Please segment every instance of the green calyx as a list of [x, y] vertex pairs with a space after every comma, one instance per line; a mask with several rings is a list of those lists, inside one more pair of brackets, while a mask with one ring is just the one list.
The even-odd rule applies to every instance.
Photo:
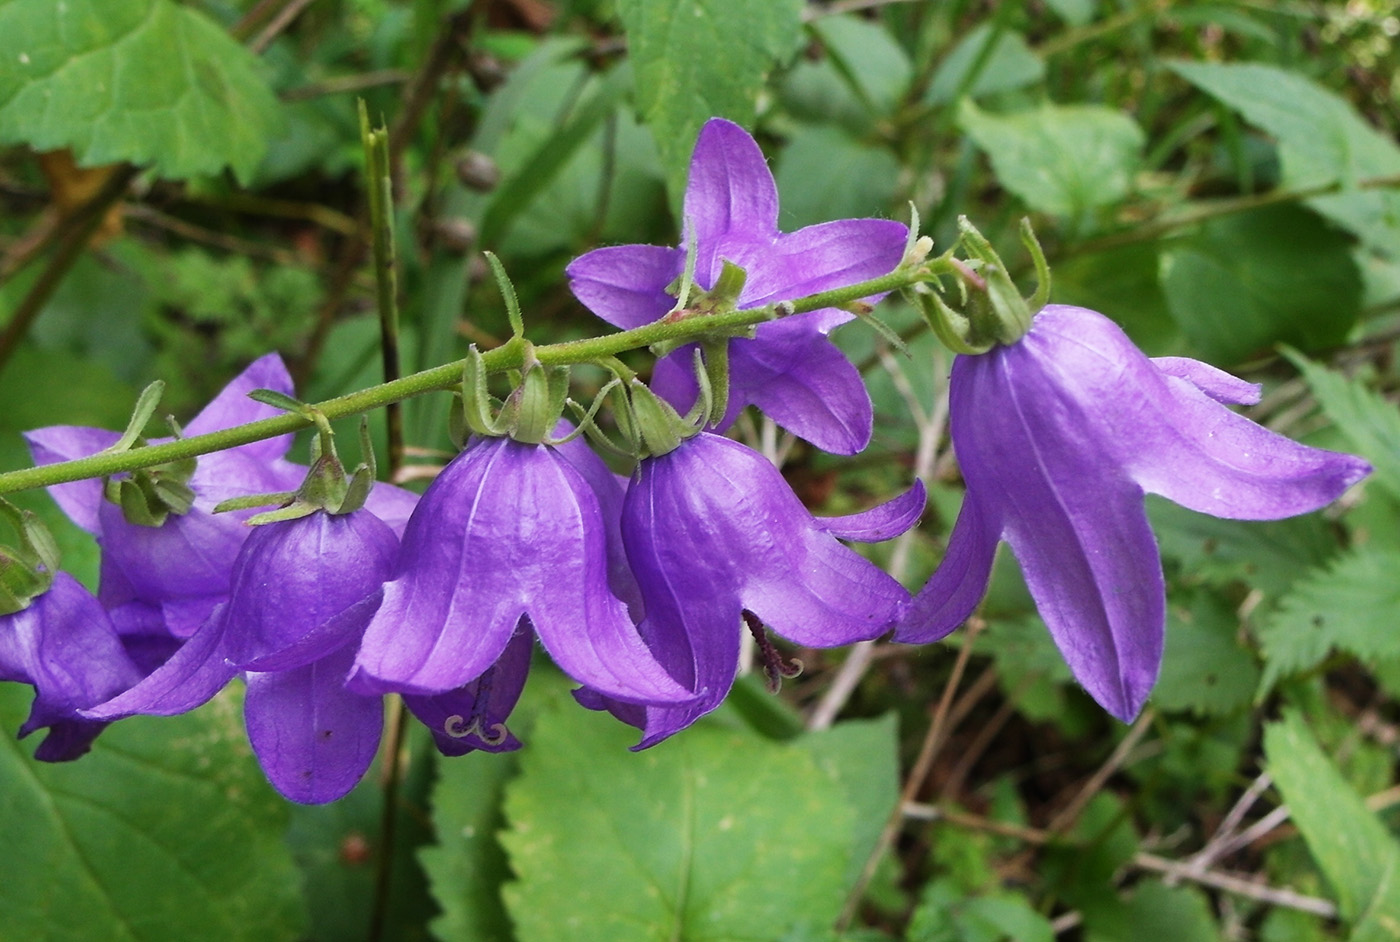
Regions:
[[58, 564], [58, 548], [47, 529], [34, 513], [20, 510], [6, 500], [0, 499], [0, 515], [11, 525], [18, 537], [18, 546], [0, 546], [0, 615], [14, 614], [29, 607], [35, 599], [51, 587]]
[[[104, 497], [120, 507], [126, 520], [139, 526], [160, 527], [172, 514], [182, 515], [190, 511], [195, 496], [188, 484], [197, 467], [195, 458], [186, 458], [132, 472], [129, 477], [105, 479]], [[101, 453], [120, 453], [148, 446], [141, 433], [154, 414], [165, 386], [162, 382], [156, 381], [147, 386], [140, 395], [127, 426], [118, 440]], [[168, 419], [176, 439], [182, 437], [173, 419]]]
[[546, 367], [538, 362], [528, 341], [516, 340], [524, 345], [524, 364], [514, 389], [500, 405], [488, 392], [486, 370], [481, 353], [473, 344], [466, 359], [462, 387], [461, 412], [454, 416], [454, 424], [458, 426], [456, 438], [465, 438], [464, 432], [489, 437], [508, 437], [524, 443], [535, 444], [550, 441], [568, 403], [569, 371], [567, 367]]
[[[654, 393], [639, 380], [634, 378], [628, 385], [628, 394], [634, 449], [636, 457], [658, 456], [666, 454], [678, 448], [682, 442], [698, 434], [704, 422], [698, 423], [694, 417], [681, 417], [672, 406]], [[702, 391], [702, 401], [707, 398]]]
[[974, 355], [984, 353], [999, 344], [1008, 345], [1018, 342], [1029, 330], [1034, 316], [1048, 301], [1050, 286], [1050, 272], [1042, 250], [1027, 220], [1023, 220], [1020, 229], [1022, 242], [1031, 256], [1036, 269], [1038, 282], [1035, 292], [1029, 297], [1022, 296], [1011, 279], [1008, 268], [990, 243], [966, 217], [959, 217], [959, 245], [967, 259], [947, 259], [956, 276], [957, 295], [953, 304], [935, 286], [921, 285], [913, 292], [925, 318], [940, 341], [957, 353]]

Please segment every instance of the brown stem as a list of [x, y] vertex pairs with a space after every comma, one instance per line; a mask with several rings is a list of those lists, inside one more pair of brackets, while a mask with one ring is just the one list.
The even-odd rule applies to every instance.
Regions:
[[18, 306], [0, 334], [0, 370], [7, 363], [34, 322], [85, 248], [109, 208], [122, 198], [130, 184], [139, 172], [138, 168], [129, 165], [116, 170], [93, 198], [74, 212], [63, 236], [58, 239], [56, 249], [48, 264]]

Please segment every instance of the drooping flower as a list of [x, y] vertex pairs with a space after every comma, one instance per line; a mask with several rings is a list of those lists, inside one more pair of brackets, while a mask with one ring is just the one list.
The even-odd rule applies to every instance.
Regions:
[[25, 609], [0, 617], [0, 681], [22, 682], [35, 687], [35, 699], [29, 716], [18, 731], [21, 738], [45, 726], [50, 730], [34, 755], [41, 761], [65, 761], [84, 755], [107, 723], [79, 716], [78, 710], [95, 705], [138, 682], [142, 673], [129, 657], [107, 615], [95, 598], [69, 574], [55, 571], [52, 586]]
[[1229, 519], [1272, 520], [1313, 511], [1334, 500], [1371, 470], [1361, 458], [1299, 445], [1230, 410], [1224, 404], [1257, 402], [1260, 388], [1198, 361], [1184, 358], [1148, 359], [1110, 319], [1077, 306], [1047, 305], [1034, 317], [1029, 331], [1018, 342], [955, 360], [950, 381], [951, 432], [967, 490], [943, 563], [915, 598], [894, 639], [922, 644], [944, 637], [970, 616], [986, 590], [997, 543], [1004, 538], [1016, 555], [1038, 609], [1074, 676], [1107, 711], [1126, 723], [1139, 713], [1157, 677], [1163, 649], [1166, 591], [1157, 546], [1143, 507], [1144, 493], [1155, 493], [1193, 510]]
[[364, 508], [347, 514], [314, 513], [300, 518], [257, 526], [242, 546], [234, 563], [229, 598], [165, 664], [128, 690], [85, 714], [108, 719], [134, 714], [172, 715], [202, 705], [241, 671], [246, 676], [245, 723], [255, 755], [274, 786], [290, 800], [315, 804], [339, 798], [358, 782], [376, 753], [383, 721], [381, 697], [352, 694], [344, 685], [359, 639], [378, 601], [378, 590], [390, 573], [398, 542], [393, 530]]
[[[637, 635], [624, 602], [609, 588], [608, 529], [595, 488], [601, 482], [617, 486], [591, 451], [565, 453], [546, 444], [531, 445], [505, 438], [478, 437], [442, 471], [423, 496], [406, 528], [393, 579], [385, 586], [383, 602], [366, 632], [350, 683], [363, 692], [399, 692], [432, 696], [477, 681], [500, 658], [524, 626], [533, 630], [559, 667], [575, 680], [627, 701], [676, 702], [692, 697], [653, 658]], [[585, 476], [574, 464], [584, 456], [602, 470]]]
[[[175, 642], [190, 637], [228, 593], [234, 558], [251, 531], [243, 523], [255, 510], [215, 515], [212, 508], [227, 498], [297, 489], [308, 469], [284, 458], [293, 438], [288, 434], [201, 456], [188, 483], [195, 499], [187, 514], [171, 514], [159, 527], [129, 523], [120, 508], [104, 497], [104, 483], [97, 478], [50, 486], [49, 493], [74, 523], [96, 536], [102, 548], [100, 600], [129, 644], [155, 650], [155, 663], [171, 653]], [[292, 379], [276, 353], [257, 360], [226, 386], [182, 431], [190, 437], [278, 415], [280, 410], [248, 398], [248, 392], [261, 388], [292, 396]], [[120, 436], [116, 431], [76, 426], [52, 426], [24, 434], [37, 465], [90, 456], [114, 444]], [[366, 505], [382, 519], [400, 529], [416, 501], [413, 494], [387, 484], [377, 484]]]
[[592, 709], [607, 709], [644, 732], [638, 748], [648, 747], [689, 725], [721, 704], [735, 680], [744, 625], [755, 634], [769, 672], [783, 669], [765, 635], [765, 626], [800, 645], [830, 648], [876, 637], [888, 629], [908, 602], [908, 594], [893, 578], [836, 539], [886, 540], [914, 524], [922, 510], [925, 496], [921, 485], [886, 505], [851, 517], [814, 518], [767, 459], [736, 441], [702, 432], [665, 454], [643, 459], [628, 489], [623, 507], [622, 539], [646, 609], [639, 630], [660, 662], [700, 698], [676, 706], [619, 703], [596, 690], [579, 691], [578, 700]]
[[[893, 271], [903, 258], [908, 228], [897, 222], [875, 219], [839, 220], [787, 233], [779, 232], [777, 188], [759, 147], [739, 125], [714, 118], [702, 128], [692, 158], [684, 205], [685, 222], [696, 253], [695, 283], [702, 291], [713, 289], [726, 259], [748, 274], [736, 307], [748, 309], [860, 282]], [[858, 371], [825, 336], [854, 315], [831, 307], [760, 325], [753, 339], [735, 339], [729, 343], [730, 381], [728, 413], [719, 428], [725, 428], [745, 405], [755, 404], [779, 424], [825, 451], [852, 455], [868, 443], [872, 426], [872, 404]], [[669, 291], [685, 269], [686, 248], [626, 245], [597, 249], [574, 260], [566, 270], [574, 294], [597, 315], [617, 327], [632, 328], [656, 321], [674, 308], [677, 300]], [[652, 388], [683, 411], [697, 396], [689, 346], [658, 362]]]

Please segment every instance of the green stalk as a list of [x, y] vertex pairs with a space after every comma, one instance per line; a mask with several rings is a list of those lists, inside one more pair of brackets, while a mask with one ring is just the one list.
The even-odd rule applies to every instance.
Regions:
[[[534, 355], [543, 366], [568, 366], [593, 362], [658, 343], [683, 343], [697, 341], [718, 332], [734, 331], [780, 317], [849, 304], [860, 299], [931, 280], [934, 263], [902, 268], [885, 276], [766, 307], [692, 316], [669, 317], [644, 326], [599, 337], [534, 347]], [[289, 413], [218, 431], [118, 453], [102, 453], [84, 458], [0, 474], [0, 494], [121, 473], [231, 448], [309, 428], [311, 420], [298, 414]], [[452, 390], [461, 384], [465, 361], [458, 360], [359, 391], [314, 404], [310, 408], [333, 420], [356, 415], [425, 393]], [[522, 368], [525, 342], [514, 339], [482, 355], [483, 368], [493, 373]]]

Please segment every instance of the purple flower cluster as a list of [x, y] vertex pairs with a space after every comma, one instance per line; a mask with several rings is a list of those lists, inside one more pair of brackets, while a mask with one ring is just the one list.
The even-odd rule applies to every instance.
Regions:
[[[172, 714], [195, 708], [241, 675], [249, 741], [273, 785], [293, 801], [324, 802], [343, 796], [366, 772], [380, 744], [383, 694], [399, 693], [445, 755], [518, 748], [506, 724], [526, 680], [535, 640], [579, 687], [576, 699], [639, 728], [644, 749], [680, 731], [721, 704], [734, 682], [746, 631], [772, 680], [788, 669], [768, 630], [806, 647], [834, 647], [895, 632], [895, 640], [921, 644], [945, 636], [969, 617], [985, 592], [998, 542], [1010, 543], [1047, 625], [1078, 680], [1111, 714], [1127, 721], [1143, 707], [1163, 653], [1164, 589], [1158, 553], [1141, 504], [1146, 491], [1221, 517], [1271, 520], [1324, 506], [1370, 470], [1357, 458], [1301, 446], [1253, 424], [1224, 405], [1255, 400], [1257, 388], [1191, 359], [1147, 360], [1108, 319], [1085, 309], [1047, 305], [1020, 340], [956, 360], [951, 380], [952, 438], [968, 489], [944, 562], [916, 597], [841, 540], [885, 540], [912, 527], [925, 505], [922, 484], [886, 505], [850, 517], [814, 518], [765, 456], [719, 434], [749, 404], [826, 451], [859, 452], [871, 437], [871, 402], [858, 372], [826, 338], [850, 313], [828, 308], [760, 325], [753, 337], [729, 340], [729, 412], [709, 430], [686, 429], [673, 446], [653, 449], [621, 480], [587, 446], [474, 436], [421, 496], [376, 484], [363, 506], [246, 526], [249, 512], [212, 513], [225, 498], [297, 489], [307, 470], [286, 460], [286, 437], [202, 457], [188, 481], [194, 504], [157, 526], [131, 523], [96, 480], [52, 487], [58, 505], [102, 544], [101, 586], [95, 599], [63, 573], [31, 607], [0, 619], [0, 678], [34, 685], [35, 706], [21, 733], [49, 728], [38, 757], [55, 761], [80, 756], [106, 723], [133, 714]], [[727, 261], [746, 272], [738, 307], [757, 307], [879, 277], [902, 263], [908, 232], [889, 220], [847, 220], [782, 234], [773, 179], [755, 142], [738, 126], [715, 119], [700, 132], [685, 200], [687, 247], [605, 247], [575, 260], [567, 270], [576, 296], [607, 322], [627, 328], [686, 313], [673, 295], [691, 256], [697, 291], [713, 290]], [[283, 365], [271, 355], [253, 364], [187, 427], [192, 435], [255, 420], [273, 412], [246, 397], [256, 387], [292, 393]], [[116, 433], [63, 426], [28, 435], [39, 464], [90, 454], [114, 444]], [[659, 361], [652, 387], [681, 410], [701, 394], [684, 348]]]

